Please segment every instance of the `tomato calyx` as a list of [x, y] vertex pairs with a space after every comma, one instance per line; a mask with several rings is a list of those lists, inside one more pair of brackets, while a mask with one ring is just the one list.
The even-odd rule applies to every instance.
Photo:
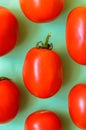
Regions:
[[52, 35], [48, 34], [44, 43], [41, 41], [37, 42], [36, 47], [39, 48], [52, 50], [53, 48], [53, 44], [52, 43], [48, 43], [49, 39], [51, 36]]
[[0, 81], [8, 79], [6, 80], [11, 80], [9, 78], [5, 77], [0, 77]]

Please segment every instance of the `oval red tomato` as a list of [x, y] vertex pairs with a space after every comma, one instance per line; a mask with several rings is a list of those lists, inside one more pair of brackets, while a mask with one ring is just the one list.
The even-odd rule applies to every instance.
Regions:
[[[24, 62], [23, 69], [23, 78], [25, 85], [30, 92], [35, 96], [42, 98], [47, 98], [53, 96], [61, 87], [63, 79], [63, 72], [62, 65], [60, 57], [57, 53], [52, 50], [41, 47], [43, 48], [39, 48], [35, 47], [31, 49], [27, 52]], [[48, 44], [47, 44], [48, 46], [50, 45]]]
[[12, 12], [6, 8], [1, 6], [0, 7], [0, 56], [2, 56], [6, 54], [12, 50], [15, 46], [17, 42], [18, 36], [18, 22], [16, 18]]
[[19, 0], [20, 4], [20, 6], [23, 12], [27, 18], [34, 22], [40, 23], [44, 22], [48, 22], [53, 20], [58, 16], [59, 16], [62, 11], [62, 10], [64, 6], [64, 0]]
[[67, 49], [69, 54], [72, 58], [75, 61], [80, 64], [85, 65], [86, 65], [86, 28], [85, 30], [86, 26], [86, 7], [84, 6], [80, 6], [82, 7], [77, 7], [72, 10], [69, 14], [67, 19], [66, 30], [66, 37]]
[[6, 123], [12, 120], [13, 118], [14, 120], [14, 118], [17, 114], [19, 109], [20, 103], [20, 93], [18, 88], [14, 82], [9, 79], [5, 78], [0, 78], [0, 123]]
[[51, 111], [47, 110], [42, 110], [34, 112], [28, 116], [25, 122], [25, 129], [23, 130], [62, 130], [62, 126], [59, 116], [55, 113]]
[[75, 125], [79, 127], [79, 128], [86, 129], [86, 84], [78, 84], [74, 86], [71, 90], [68, 97], [68, 105], [70, 116]]

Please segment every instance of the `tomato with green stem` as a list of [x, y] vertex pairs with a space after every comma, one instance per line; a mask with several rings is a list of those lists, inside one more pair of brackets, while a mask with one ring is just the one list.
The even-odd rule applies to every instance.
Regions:
[[27, 117], [25, 121], [25, 125], [24, 130], [62, 130], [62, 125], [61, 121], [59, 117], [55, 112], [48, 110], [38, 110], [40, 111], [36, 111], [32, 113]]
[[27, 53], [24, 61], [22, 73], [23, 75], [23, 79], [26, 87], [29, 91], [30, 92], [35, 96], [41, 98], [47, 98], [52, 96], [58, 92], [58, 91], [61, 87], [63, 79], [63, 71], [61, 59], [59, 55], [59, 54], [52, 50], [53, 45], [48, 43], [49, 37], [52, 35], [48, 35], [44, 44], [42, 41], [38, 42], [36, 47], [30, 49]]
[[17, 86], [13, 81], [9, 79], [4, 77], [0, 77], [0, 124], [9, 122], [10, 121], [15, 118], [18, 113], [20, 104], [20, 92]]
[[48, 22], [52, 21], [58, 17], [61, 13], [63, 9], [64, 5], [64, 0], [19, 0], [20, 6], [22, 10], [22, 11], [27, 18], [32, 21], [38, 23]]

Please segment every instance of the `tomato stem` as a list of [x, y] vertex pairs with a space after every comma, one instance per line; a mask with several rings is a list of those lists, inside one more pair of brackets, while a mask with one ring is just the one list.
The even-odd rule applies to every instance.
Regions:
[[52, 35], [48, 34], [45, 41], [45, 46], [48, 46], [48, 43], [49, 39], [51, 36]]
[[44, 43], [41, 41], [39, 41], [36, 45], [37, 48], [50, 49], [50, 50], [53, 49], [53, 44], [51, 42], [49, 45], [48, 41], [49, 43], [49, 39], [51, 36], [51, 34], [48, 34], [46, 38], [45, 43]]
[[9, 78], [5, 77], [0, 77], [0, 81], [3, 80], [8, 79], [9, 81]]

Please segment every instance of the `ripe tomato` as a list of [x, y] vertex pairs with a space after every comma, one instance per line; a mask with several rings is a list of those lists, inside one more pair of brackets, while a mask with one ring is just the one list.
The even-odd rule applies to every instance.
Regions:
[[72, 120], [75, 124], [75, 125], [79, 127], [79, 128], [86, 129], [86, 84], [78, 84], [74, 86], [71, 90], [68, 97], [68, 105], [70, 116]]
[[0, 56], [2, 56], [6, 54], [12, 50], [16, 44], [18, 37], [18, 23], [16, 18], [7, 8], [0, 6]]
[[77, 7], [72, 10], [69, 14], [67, 19], [66, 30], [66, 37], [67, 49], [69, 54], [72, 58], [75, 61], [80, 64], [85, 65], [86, 65], [86, 28], [85, 30], [86, 26], [86, 7], [84, 6], [80, 6], [82, 7]]
[[57, 16], [59, 16], [62, 11], [62, 10], [64, 6], [64, 0], [19, 0], [20, 4], [20, 6], [23, 12], [27, 18], [34, 22], [40, 23], [47, 22], [54, 20]]
[[34, 112], [28, 116], [25, 122], [25, 129], [23, 130], [62, 130], [62, 125], [60, 120], [61, 119], [57, 116], [58, 115], [53, 112], [48, 110], [42, 110]]
[[62, 84], [63, 76], [62, 64], [60, 58], [58, 54], [52, 50], [48, 49], [49, 48], [47, 47], [52, 48], [50, 47], [51, 45], [47, 43], [48, 41], [44, 43], [46, 44], [42, 43], [41, 42], [42, 46], [39, 45], [39, 49], [38, 47], [35, 47], [29, 50], [25, 58], [24, 64], [23, 67], [23, 78], [25, 85], [30, 92], [34, 95], [41, 98], [47, 98], [53, 96], [60, 88]]
[[13, 83], [14, 82], [9, 79], [5, 78], [0, 78], [0, 123], [6, 123], [12, 120], [13, 118], [14, 120], [14, 118], [17, 114], [19, 109], [20, 99], [20, 93], [18, 87]]

